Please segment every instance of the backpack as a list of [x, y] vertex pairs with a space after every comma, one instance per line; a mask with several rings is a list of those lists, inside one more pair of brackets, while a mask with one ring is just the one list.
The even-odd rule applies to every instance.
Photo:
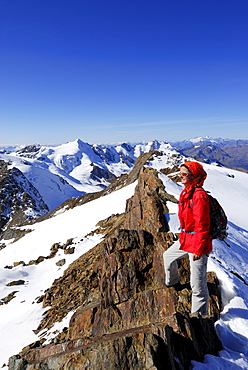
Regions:
[[223, 241], [225, 241], [226, 238], [228, 234], [227, 233], [227, 217], [222, 207], [219, 203], [218, 200], [211, 195], [207, 193], [209, 197], [210, 203], [210, 234], [212, 237], [212, 239], [219, 239]]
[[227, 217], [224, 210], [216, 198], [215, 198], [202, 188], [201, 189], [206, 192], [209, 198], [210, 202], [210, 234], [212, 237], [212, 239], [218, 239], [225, 242], [227, 246], [231, 247], [230, 246], [225, 240], [226, 239], [228, 235], [227, 230]]

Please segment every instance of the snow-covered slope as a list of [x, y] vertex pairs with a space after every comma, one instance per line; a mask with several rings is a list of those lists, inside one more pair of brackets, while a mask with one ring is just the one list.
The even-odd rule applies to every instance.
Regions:
[[9, 168], [15, 168], [19, 169], [39, 192], [49, 210], [53, 210], [68, 198], [78, 196], [84, 193], [95, 192], [107, 187], [114, 179], [122, 174], [128, 173], [132, 168], [136, 159], [140, 154], [148, 152], [154, 149], [173, 155], [176, 151], [169, 143], [153, 141], [149, 143], [132, 145], [125, 143], [113, 146], [95, 145], [91, 145], [78, 139], [77, 140], [55, 147], [32, 145], [23, 148], [19, 148], [14, 152], [10, 152], [0, 153], [0, 159], [9, 163]]
[[16, 168], [9, 168], [6, 162], [0, 160], [0, 233], [8, 225], [19, 223], [23, 223], [25, 221], [47, 213], [49, 211], [48, 207], [44, 203], [38, 191], [28, 180], [22, 173], [21, 171]]
[[[37, 327], [44, 312], [41, 303], [37, 303], [36, 298], [44, 293], [56, 278], [61, 276], [70, 263], [98, 243], [101, 239], [101, 235], [85, 236], [94, 229], [97, 222], [113, 214], [124, 212], [126, 200], [134, 194], [135, 183], [110, 194], [67, 211], [61, 210], [54, 217], [31, 226], [33, 230], [17, 241], [10, 241], [6, 247], [0, 251], [0, 297], [1, 301], [0, 310], [0, 366], [8, 361], [9, 356], [17, 353], [25, 346], [40, 338], [33, 332]], [[204, 364], [194, 363], [194, 369], [205, 369], [210, 368], [227, 369], [248, 368], [248, 267], [248, 223], [247, 219], [248, 197], [248, 187], [247, 174], [211, 165], [204, 165], [208, 175], [204, 188], [218, 198], [226, 211], [229, 221], [229, 234], [228, 241], [230, 248], [220, 241], [214, 241], [214, 249], [209, 259], [209, 270], [216, 272], [222, 288], [222, 297], [225, 307], [220, 319], [215, 325], [224, 346], [219, 358], [207, 356]], [[64, 243], [72, 237], [75, 247], [75, 253], [68, 255], [58, 251], [54, 258], [48, 259], [37, 265], [28, 265], [28, 261], [49, 255], [51, 246], [55, 243]], [[148, 165], [158, 169], [168, 167], [173, 167], [173, 160], [168, 153], [162, 156], [155, 157]], [[163, 174], [159, 174], [168, 192], [178, 197], [182, 187]], [[174, 203], [169, 203], [170, 213], [168, 217], [172, 231], [178, 232], [177, 207]], [[62, 322], [55, 325], [50, 332], [46, 334], [47, 341], [52, 338], [54, 330], [61, 330], [67, 326], [73, 311]], [[24, 284], [11, 286], [6, 284], [23, 279]], [[4, 298], [9, 297], [14, 290], [14, 297], [8, 304]], [[63, 266], [55, 265], [62, 258], [66, 260]], [[26, 264], [15, 264], [22, 260]], [[48, 155], [56, 157], [53, 152]], [[89, 150], [88, 155], [93, 153]]]
[[37, 189], [46, 205], [48, 206], [49, 210], [56, 208], [60, 204], [69, 198], [74, 196], [78, 196], [82, 193], [69, 184], [64, 177], [59, 175], [57, 170], [49, 167], [51, 166], [45, 162], [39, 161], [33, 159], [20, 157], [13, 153], [9, 154], [5, 154], [1, 155], [1, 159], [8, 163], [8, 168], [11, 169], [15, 168], [22, 172], [22, 173], [33, 186]]

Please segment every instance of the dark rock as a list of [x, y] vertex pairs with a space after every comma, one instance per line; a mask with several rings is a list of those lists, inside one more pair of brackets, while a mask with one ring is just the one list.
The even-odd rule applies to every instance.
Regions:
[[62, 266], [66, 263], [66, 260], [64, 259], [59, 260], [56, 264], [56, 265], [61, 267]]
[[22, 285], [26, 282], [23, 280], [16, 280], [18, 281], [13, 281], [7, 284], [7, 286]]
[[19, 262], [14, 262], [13, 265], [14, 267], [18, 266], [22, 264], [23, 265], [25, 265], [25, 262], [23, 261], [17, 261]]
[[16, 356], [12, 356], [9, 360], [9, 368], [11, 368], [15, 370], [24, 370], [26, 369], [27, 361], [19, 356], [20, 355], [14, 355]]
[[137, 187], [136, 187], [134, 196], [127, 201], [126, 214], [124, 226], [126, 229], [141, 230], [145, 230], [151, 232], [164, 232], [169, 230], [168, 225], [164, 216], [164, 213], [169, 213], [166, 204], [166, 195], [162, 181], [157, 177], [157, 171], [151, 168], [143, 169], [140, 174]]
[[75, 250], [75, 247], [68, 247], [70, 248], [65, 248], [64, 250], [64, 254], [73, 254]]
[[24, 212], [31, 211], [33, 215], [39, 216], [48, 212], [49, 210], [38, 191], [28, 180], [22, 173], [21, 171], [14, 167], [10, 169], [8, 167], [8, 163], [0, 160], [0, 231], [1, 233], [6, 226], [11, 226], [21, 224], [32, 216], [26, 216], [28, 215]]
[[6, 304], [8, 304], [11, 300], [15, 298], [15, 294], [19, 291], [14, 291], [12, 292], [5, 297], [0, 300]]
[[116, 178], [116, 176], [112, 173], [106, 169], [101, 168], [98, 166], [93, 164], [92, 166], [93, 168], [91, 172], [91, 178], [93, 178], [95, 180], [104, 179], [109, 182], [113, 182]]

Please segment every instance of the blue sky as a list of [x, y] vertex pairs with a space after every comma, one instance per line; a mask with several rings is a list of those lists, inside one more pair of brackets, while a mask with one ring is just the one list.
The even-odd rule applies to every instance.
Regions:
[[79, 138], [89, 143], [132, 142], [154, 140], [179, 140], [202, 136], [248, 139], [248, 0], [38, 0], [0, 0], [0, 144], [59, 144]]

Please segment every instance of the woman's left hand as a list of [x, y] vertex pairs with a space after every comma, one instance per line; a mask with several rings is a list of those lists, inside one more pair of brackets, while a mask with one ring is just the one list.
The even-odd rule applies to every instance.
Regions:
[[193, 254], [193, 261], [194, 261], [198, 260], [202, 257], [197, 255], [198, 254]]

